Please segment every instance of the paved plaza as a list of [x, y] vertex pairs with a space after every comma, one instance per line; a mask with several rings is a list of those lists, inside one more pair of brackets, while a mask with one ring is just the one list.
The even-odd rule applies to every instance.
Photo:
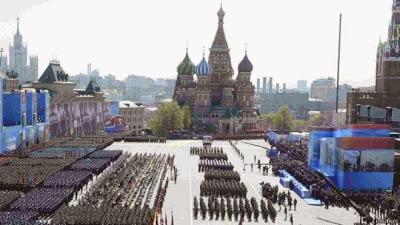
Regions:
[[[193, 199], [195, 196], [200, 197], [200, 184], [203, 179], [204, 174], [198, 172], [198, 165], [199, 157], [191, 155], [189, 149], [192, 146], [202, 146], [201, 140], [179, 140], [177, 141], [167, 141], [167, 143], [132, 143], [116, 142], [107, 148], [114, 150], [120, 149], [127, 152], [138, 153], [161, 153], [175, 155], [175, 164], [178, 170], [178, 177], [176, 185], [172, 181], [167, 191], [166, 197], [163, 209], [163, 213], [168, 215], [168, 222], [170, 222], [172, 211], [174, 216], [174, 224], [179, 225], [238, 224], [238, 222], [225, 220], [226, 221], [202, 220], [199, 216], [199, 220], [194, 220], [192, 215]], [[346, 209], [330, 207], [328, 210], [321, 206], [311, 206], [302, 200], [292, 191], [291, 195], [298, 199], [297, 211], [288, 211], [288, 216], [293, 213], [294, 224], [310, 225], [327, 224], [335, 224], [352, 225], [360, 219], [353, 209], [347, 211]], [[214, 141], [212, 146], [221, 147], [228, 156], [228, 160], [234, 165], [234, 169], [240, 174], [241, 178], [248, 190], [247, 198], [255, 197], [259, 201], [262, 199], [260, 183], [264, 181], [279, 186], [279, 190], [289, 191], [279, 184], [279, 178], [272, 176], [262, 176], [262, 172], [259, 171], [255, 165], [252, 172], [249, 165], [243, 172], [243, 163], [236, 154], [228, 142], [224, 141]], [[254, 163], [254, 156], [263, 163], [268, 162], [268, 158], [265, 153], [265, 149], [249, 144], [248, 143], [268, 147], [268, 144], [262, 140], [251, 140], [246, 143], [241, 141], [237, 142], [237, 145], [244, 155], [244, 163]], [[285, 220], [283, 209], [279, 212], [275, 224], [290, 224], [289, 220]], [[267, 223], [260, 217], [258, 222], [247, 222], [246, 218], [243, 224], [272, 224], [271, 220]], [[275, 209], [280, 210], [276, 204]]]

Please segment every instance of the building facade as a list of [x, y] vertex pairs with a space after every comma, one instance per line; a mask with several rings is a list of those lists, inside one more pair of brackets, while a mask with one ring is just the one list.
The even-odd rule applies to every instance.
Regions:
[[309, 94], [295, 91], [289, 91], [291, 92], [272, 93], [268, 93], [260, 95], [260, 104], [261, 106], [260, 111], [262, 114], [267, 113], [271, 113], [278, 112], [281, 107], [286, 106], [288, 107], [290, 112], [292, 113], [295, 118], [300, 119], [307, 119], [307, 115], [310, 109]]
[[58, 61], [52, 61], [38, 80], [32, 83], [32, 88], [46, 90], [49, 92], [50, 98], [49, 111], [50, 109], [49, 124], [50, 128], [49, 131], [52, 138], [57, 137], [84, 136], [91, 135], [95, 135], [103, 131], [105, 122], [110, 121], [111, 117], [119, 114], [118, 102], [109, 102], [105, 101], [104, 93], [101, 90], [95, 79], [90, 80], [86, 89], [75, 89], [75, 83], [69, 80], [69, 76], [63, 69]]
[[336, 96], [335, 79], [330, 77], [329, 78], [319, 79], [313, 81], [311, 85], [311, 90], [310, 97], [322, 100], [334, 100]]
[[297, 83], [297, 91], [303, 92], [304, 93], [308, 93], [307, 80], [298, 80]]
[[[17, 24], [17, 30], [14, 36], [13, 40], [13, 44], [9, 46], [9, 63], [7, 66], [7, 70], [16, 72], [19, 76], [18, 79], [20, 84], [23, 84], [35, 81], [38, 79], [38, 56], [30, 56], [28, 65], [28, 52], [26, 44], [23, 43], [23, 38], [20, 32], [19, 25], [19, 18]], [[6, 63], [5, 61], [1, 64]]]
[[[211, 125], [217, 126], [222, 133], [235, 133], [232, 124], [232, 118], [236, 118], [235, 121], [241, 124], [242, 130], [249, 130], [256, 129], [258, 118], [254, 104], [255, 88], [251, 81], [251, 74], [253, 66], [248, 57], [247, 52], [238, 67], [238, 74], [235, 80], [232, 78], [234, 74], [229, 49], [224, 30], [224, 19], [225, 13], [221, 6], [218, 12], [218, 26], [216, 34], [210, 50], [209, 58], [207, 63], [204, 53], [200, 63], [196, 67], [191, 61], [187, 51], [185, 57], [177, 68], [178, 74], [174, 92], [173, 98], [180, 105], [189, 105], [191, 108], [195, 126], [200, 127]], [[197, 74], [197, 80], [194, 79], [194, 74]]]
[[144, 124], [145, 120], [144, 115], [145, 107], [138, 105], [133, 102], [129, 101], [120, 101], [119, 104], [120, 115], [124, 117], [125, 118], [125, 122], [128, 126], [130, 133], [131, 131], [134, 135], [138, 135], [144, 128]]
[[354, 90], [348, 93], [347, 98], [347, 122], [352, 123], [358, 123], [357, 118], [361, 115], [357, 115], [357, 107], [360, 105], [367, 105], [384, 109], [388, 107], [396, 108], [400, 108], [400, 31], [400, 0], [393, 0], [391, 21], [389, 27], [387, 40], [384, 42], [379, 41], [376, 57], [376, 83], [374, 91], [362, 91]]

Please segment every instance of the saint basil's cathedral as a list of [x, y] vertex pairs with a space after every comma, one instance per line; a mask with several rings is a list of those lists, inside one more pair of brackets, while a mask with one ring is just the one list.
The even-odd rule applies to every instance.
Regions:
[[[233, 79], [234, 72], [231, 61], [230, 50], [227, 43], [223, 25], [225, 13], [222, 7], [218, 10], [218, 28], [212, 45], [210, 51], [208, 62], [205, 58], [204, 53], [201, 61], [197, 66], [192, 63], [187, 51], [183, 60], [177, 68], [178, 75], [174, 92], [173, 98], [180, 106], [187, 105], [191, 107], [194, 127], [203, 128], [210, 125], [214, 125], [220, 133], [232, 134], [247, 131], [256, 130], [258, 125], [259, 117], [254, 106], [254, 102], [255, 88], [251, 81], [251, 74], [253, 66], [247, 55], [247, 51], [239, 64], [237, 78]], [[196, 74], [197, 80], [193, 79]]]

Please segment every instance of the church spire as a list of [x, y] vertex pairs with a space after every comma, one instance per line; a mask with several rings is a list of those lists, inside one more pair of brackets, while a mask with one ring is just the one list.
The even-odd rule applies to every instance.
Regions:
[[17, 35], [21, 34], [20, 33], [19, 26], [19, 22], [20, 20], [18, 16], [17, 21]]
[[215, 36], [214, 41], [212, 45], [212, 48], [222, 48], [227, 49], [228, 47], [224, 31], [224, 26], [223, 28], [225, 12], [222, 7], [222, 2], [219, 10], [217, 14], [218, 16], [218, 27], [217, 32]]

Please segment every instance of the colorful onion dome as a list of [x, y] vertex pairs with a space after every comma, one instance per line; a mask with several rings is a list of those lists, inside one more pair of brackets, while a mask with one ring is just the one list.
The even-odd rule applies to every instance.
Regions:
[[246, 53], [244, 57], [240, 63], [238, 67], [239, 72], [252, 72], [253, 68], [253, 66], [251, 62], [248, 58]]
[[194, 70], [195, 66], [190, 59], [188, 54], [186, 51], [186, 55], [182, 62], [178, 65], [177, 70], [178, 74], [183, 75], [193, 75]]
[[199, 76], [208, 76], [212, 74], [212, 68], [207, 62], [204, 57], [203, 57], [202, 61], [197, 65], [196, 70], [196, 74]]

